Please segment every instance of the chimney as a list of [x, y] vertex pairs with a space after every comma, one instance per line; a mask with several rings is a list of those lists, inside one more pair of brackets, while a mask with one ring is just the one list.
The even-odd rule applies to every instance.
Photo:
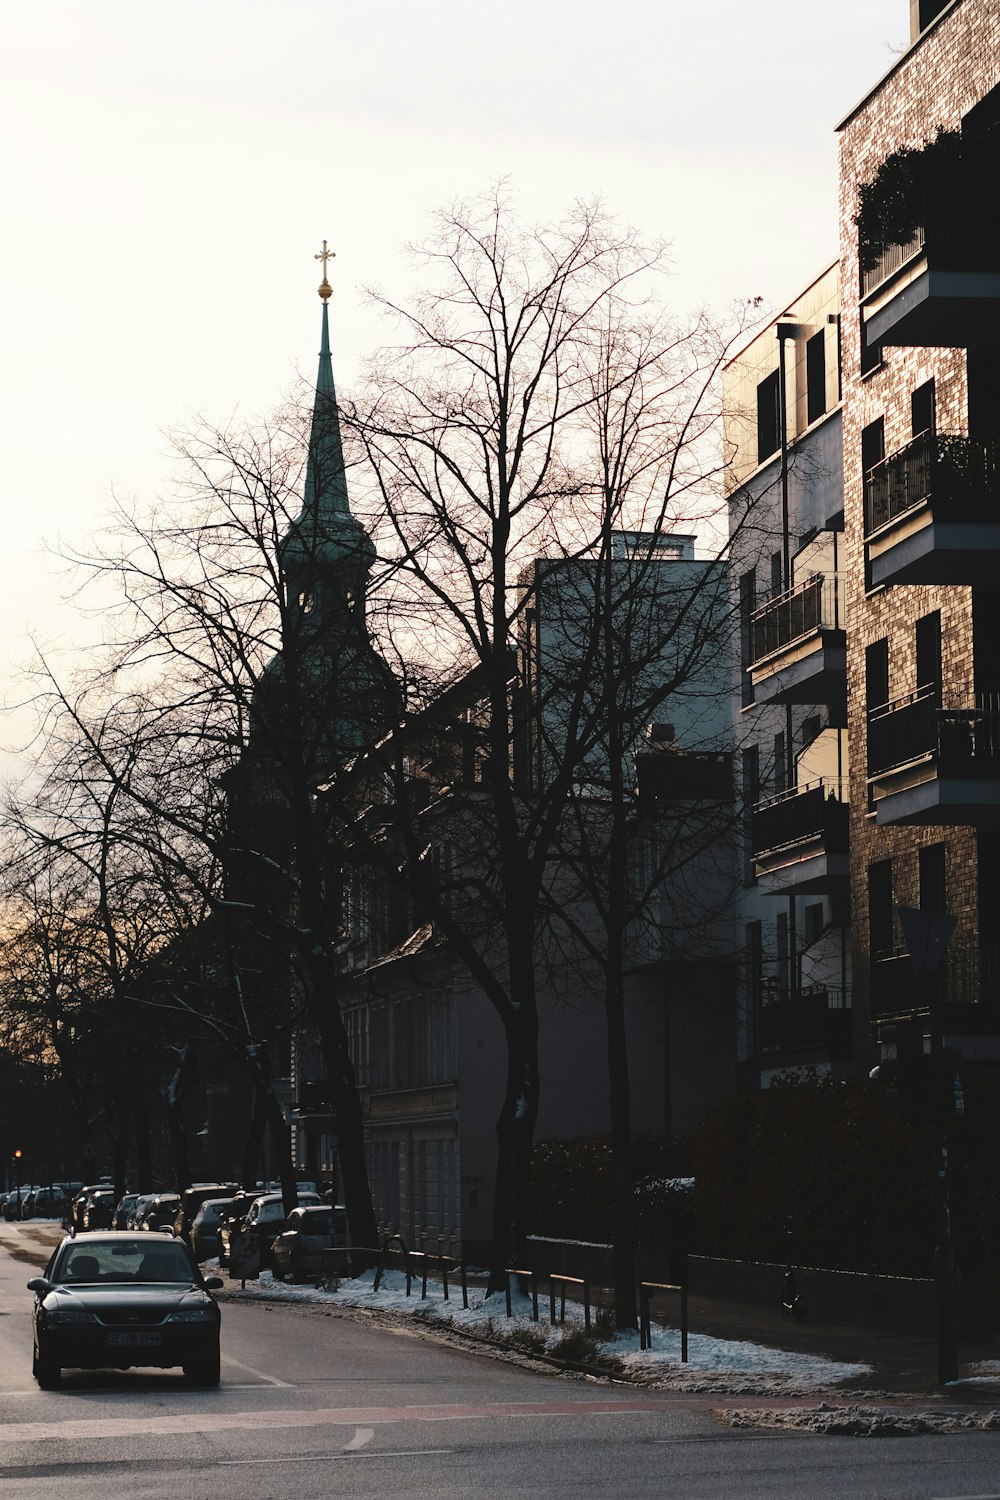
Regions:
[[950, 4], [952, 0], [910, 0], [910, 37], [911, 45], [922, 34], [945, 8]]

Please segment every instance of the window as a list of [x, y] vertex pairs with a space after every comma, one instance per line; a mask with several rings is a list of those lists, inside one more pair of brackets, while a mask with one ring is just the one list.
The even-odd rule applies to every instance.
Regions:
[[779, 912], [776, 917], [775, 929], [778, 991], [781, 996], [787, 997], [789, 989], [789, 921], [787, 912]]
[[894, 952], [893, 920], [892, 860], [887, 859], [871, 863], [868, 872], [869, 939], [871, 958], [876, 959], [890, 955]]
[[940, 611], [934, 611], [916, 620], [915, 626], [916, 654], [916, 677], [918, 690], [931, 688], [936, 696], [940, 694], [942, 665], [941, 658], [941, 620]]
[[911, 432], [914, 437], [924, 433], [933, 433], [935, 429], [935, 385], [933, 377], [911, 393]]
[[783, 592], [784, 583], [783, 553], [780, 549], [771, 554], [770, 564], [771, 590], [771, 596], [777, 596]]
[[941, 842], [920, 849], [918, 855], [919, 897], [919, 906], [922, 911], [944, 913], [947, 909], [946, 874], [946, 845]]
[[745, 952], [747, 987], [749, 1006], [748, 1028], [751, 1040], [750, 1051], [756, 1050], [757, 1043], [756, 1035], [763, 995], [763, 960], [762, 923], [758, 920], [747, 923], [745, 927]]
[[756, 879], [753, 856], [752, 818], [754, 805], [759, 800], [760, 786], [758, 746], [754, 745], [742, 751], [742, 785], [744, 850], [745, 854], [744, 875], [744, 884], [753, 885]]
[[861, 434], [861, 457], [863, 473], [867, 474], [869, 470], [885, 458], [884, 417], [880, 417], [863, 428]]
[[740, 652], [741, 676], [741, 702], [744, 707], [754, 703], [754, 690], [749, 668], [753, 659], [753, 639], [752, 618], [756, 605], [756, 580], [755, 569], [741, 575], [739, 584]]
[[812, 423], [824, 414], [827, 408], [826, 393], [826, 363], [824, 330], [822, 328], [806, 342], [807, 423]]
[[772, 780], [773, 788], [776, 793], [784, 791], [787, 786], [786, 741], [784, 732], [774, 734]]
[[968, 384], [968, 428], [970, 437], [985, 441], [995, 441], [1000, 438], [1000, 368], [994, 350], [990, 349], [969, 349], [967, 356]]
[[822, 902], [807, 904], [804, 909], [804, 946], [809, 946], [817, 941], [822, 934], [824, 927], [824, 922], [823, 918], [824, 910]]
[[867, 324], [862, 317], [861, 329], [860, 372], [863, 376], [879, 368], [884, 363], [881, 343], [869, 343], [867, 337]]
[[757, 462], [762, 463], [780, 448], [779, 382], [779, 372], [776, 370], [757, 385]]
[[867, 646], [865, 655], [866, 709], [868, 714], [889, 702], [889, 669], [888, 638], [883, 638]]
[[[866, 647], [865, 660], [866, 715], [869, 722], [873, 712], [889, 702], [889, 669], [888, 638], [883, 638]], [[869, 726], [867, 734], [867, 772], [870, 777], [874, 770], [874, 740]], [[874, 800], [871, 787], [868, 789], [868, 812], [874, 811]]]

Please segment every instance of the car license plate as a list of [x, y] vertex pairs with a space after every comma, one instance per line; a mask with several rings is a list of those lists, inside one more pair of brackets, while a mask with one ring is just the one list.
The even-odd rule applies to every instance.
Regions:
[[105, 1342], [107, 1347], [143, 1347], [158, 1346], [161, 1341], [160, 1333], [150, 1332], [113, 1332], [106, 1335]]

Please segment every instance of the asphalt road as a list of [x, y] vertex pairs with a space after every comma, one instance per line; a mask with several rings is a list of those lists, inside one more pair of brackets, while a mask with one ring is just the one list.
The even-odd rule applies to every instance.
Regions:
[[[827, 1497], [887, 1500], [1000, 1500], [1000, 1433], [875, 1440], [741, 1432], [722, 1426], [712, 1410], [720, 1398], [680, 1397], [529, 1370], [317, 1307], [223, 1302], [223, 1384], [217, 1392], [188, 1389], [179, 1372], [70, 1372], [59, 1392], [39, 1392], [30, 1376], [30, 1296], [24, 1285], [33, 1268], [0, 1247], [0, 1492], [25, 1500], [155, 1500], [220, 1500], [327, 1500], [331, 1497], [412, 1496], [465, 1500], [475, 1497], [678, 1497], [682, 1500], [823, 1500]], [[21, 1238], [14, 1226], [5, 1226], [0, 1246]]]

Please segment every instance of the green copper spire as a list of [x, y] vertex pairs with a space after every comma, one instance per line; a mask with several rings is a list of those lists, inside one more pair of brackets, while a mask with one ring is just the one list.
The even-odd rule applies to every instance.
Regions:
[[328, 303], [333, 291], [327, 279], [327, 261], [334, 256], [323, 240], [323, 251], [314, 258], [323, 261], [323, 279], [317, 291], [323, 302], [321, 342], [301, 513], [288, 530], [282, 548], [282, 560], [286, 575], [321, 572], [347, 561], [366, 570], [374, 559], [374, 548], [366, 531], [350, 513], [345, 466], [333, 374], [329, 329]]

